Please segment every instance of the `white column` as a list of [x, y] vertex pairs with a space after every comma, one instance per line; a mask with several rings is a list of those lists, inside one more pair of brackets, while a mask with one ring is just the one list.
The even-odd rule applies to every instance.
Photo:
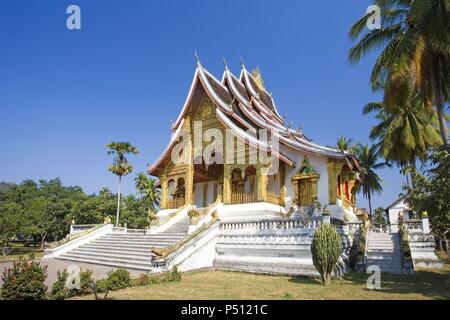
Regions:
[[422, 217], [422, 227], [423, 233], [427, 234], [431, 233], [430, 232], [429, 220], [427, 216], [426, 217]]

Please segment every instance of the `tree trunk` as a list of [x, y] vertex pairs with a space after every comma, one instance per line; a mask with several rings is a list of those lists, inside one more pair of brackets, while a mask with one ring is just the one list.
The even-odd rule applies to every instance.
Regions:
[[370, 216], [372, 217], [372, 212], [371, 199], [371, 195], [369, 190], [368, 195], [369, 211]]
[[[443, 91], [443, 87], [441, 86], [446, 85], [441, 82], [439, 77], [437, 76], [436, 82], [437, 86], [434, 92], [434, 97], [439, 124], [440, 132], [441, 136], [443, 140], [443, 144], [448, 144], [448, 132], [447, 123], [445, 115], [445, 110], [444, 106], [445, 104]], [[439, 70], [435, 70], [435, 74], [437, 75], [439, 74]], [[435, 64], [435, 69], [438, 69], [436, 65]]]
[[119, 223], [120, 207], [121, 189], [121, 176], [119, 176], [118, 191], [117, 209], [116, 217], [116, 221], [115, 226], [118, 227]]
[[447, 128], [443, 104], [441, 105], [436, 107], [438, 115], [440, 131], [444, 144], [448, 144], [448, 128]]
[[41, 250], [44, 250], [45, 246], [45, 241], [47, 234], [47, 232], [46, 232], [42, 235], [41, 242]]

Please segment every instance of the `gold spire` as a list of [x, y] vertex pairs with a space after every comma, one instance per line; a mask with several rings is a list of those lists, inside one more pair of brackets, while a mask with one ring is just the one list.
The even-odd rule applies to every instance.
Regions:
[[260, 90], [265, 90], [264, 82], [260, 71], [260, 68], [257, 66], [252, 72], [252, 76], [258, 86]]
[[229, 69], [228, 68], [227, 62], [224, 56], [223, 58], [223, 62], [225, 69]]
[[197, 65], [200, 66], [201, 64], [197, 51], [195, 50], [194, 54], [196, 61]]

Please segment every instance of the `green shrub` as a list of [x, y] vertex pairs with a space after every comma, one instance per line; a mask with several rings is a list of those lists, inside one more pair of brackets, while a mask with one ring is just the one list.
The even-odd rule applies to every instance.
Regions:
[[92, 284], [94, 280], [92, 274], [92, 270], [82, 270], [80, 273], [80, 287], [77, 291], [77, 295], [84, 295], [88, 294], [92, 292]]
[[52, 295], [52, 299], [57, 300], [63, 300], [69, 297], [69, 291], [66, 285], [68, 274], [66, 270], [63, 270], [62, 272], [58, 270], [57, 273], [57, 281], [53, 284], [51, 293]]
[[115, 270], [108, 273], [107, 283], [108, 285], [109, 290], [114, 291], [122, 289], [124, 289], [131, 286], [131, 281], [130, 274], [127, 269], [121, 268], [119, 268]]
[[[57, 281], [53, 284], [52, 289], [51, 295], [52, 299], [57, 300], [63, 300], [75, 296], [89, 293], [89, 289], [86, 283], [86, 278], [89, 277], [89, 272], [82, 272], [81, 270], [80, 277], [80, 288], [67, 288], [67, 280], [69, 275], [66, 269], [62, 271], [57, 271]], [[83, 273], [83, 286], [81, 283], [81, 279]]]
[[181, 280], [181, 274], [178, 270], [176, 266], [171, 269], [171, 270], [164, 273], [163, 272], [162, 281], [166, 282], [179, 281]]
[[334, 226], [330, 224], [323, 224], [318, 228], [316, 230], [311, 245], [311, 249], [314, 266], [321, 275], [322, 284], [328, 284], [330, 281], [332, 272], [335, 267], [341, 252], [341, 239]]
[[146, 274], [141, 274], [139, 277], [131, 280], [131, 283], [133, 287], [136, 286], [147, 286], [145, 285], [149, 284], [149, 280], [150, 276]]
[[165, 282], [180, 281], [181, 279], [181, 272], [178, 271], [177, 267], [174, 267], [172, 270], [164, 272], [164, 273], [156, 275], [141, 274], [138, 278], [132, 280], [132, 286], [144, 286], [152, 284], [161, 283]]
[[5, 269], [2, 275], [3, 285], [1, 292], [1, 296], [3, 299], [14, 300], [41, 300], [46, 299], [47, 286], [44, 283], [47, 277], [47, 266], [42, 266], [36, 261], [29, 262], [25, 260], [14, 261], [12, 268], [5, 268]]

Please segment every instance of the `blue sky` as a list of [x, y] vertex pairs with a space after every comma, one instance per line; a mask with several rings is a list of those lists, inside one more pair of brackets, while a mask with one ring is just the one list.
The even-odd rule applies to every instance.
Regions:
[[[368, 142], [368, 132], [375, 122], [372, 116], [363, 116], [361, 110], [365, 103], [380, 98], [369, 89], [369, 75], [374, 58], [369, 56], [356, 66], [349, 66], [346, 56], [351, 43], [348, 37], [348, 29], [365, 11], [371, 1], [267, 1], [257, 0], [199, 1], [45, 0], [1, 0], [0, 7], [0, 145], [1, 154], [0, 181], [21, 181], [25, 179], [49, 179], [59, 176], [66, 185], [79, 185], [89, 194], [107, 186], [115, 191], [117, 179], [106, 170], [110, 161], [103, 146], [113, 140], [131, 141], [141, 152], [139, 156], [131, 157], [136, 172], [146, 171], [146, 165], [157, 158], [168, 142], [170, 119], [175, 120], [185, 100], [195, 68], [193, 52], [197, 50], [205, 67], [219, 78], [223, 70], [222, 57], [226, 58], [231, 69], [238, 75], [241, 56], [249, 69], [259, 66], [268, 89], [272, 91], [281, 114], [286, 114], [295, 127], [303, 125], [305, 134], [318, 143], [326, 145], [334, 144], [338, 136], [345, 135], [362, 142]], [[404, 179], [396, 168], [379, 171], [384, 183], [384, 194], [374, 197], [374, 207], [388, 205], [400, 192]], [[66, 29], [66, 9], [72, 3], [81, 7], [82, 30]], [[124, 181], [126, 194], [133, 192], [133, 176], [127, 176]], [[359, 196], [359, 206], [367, 207], [366, 202]]]

